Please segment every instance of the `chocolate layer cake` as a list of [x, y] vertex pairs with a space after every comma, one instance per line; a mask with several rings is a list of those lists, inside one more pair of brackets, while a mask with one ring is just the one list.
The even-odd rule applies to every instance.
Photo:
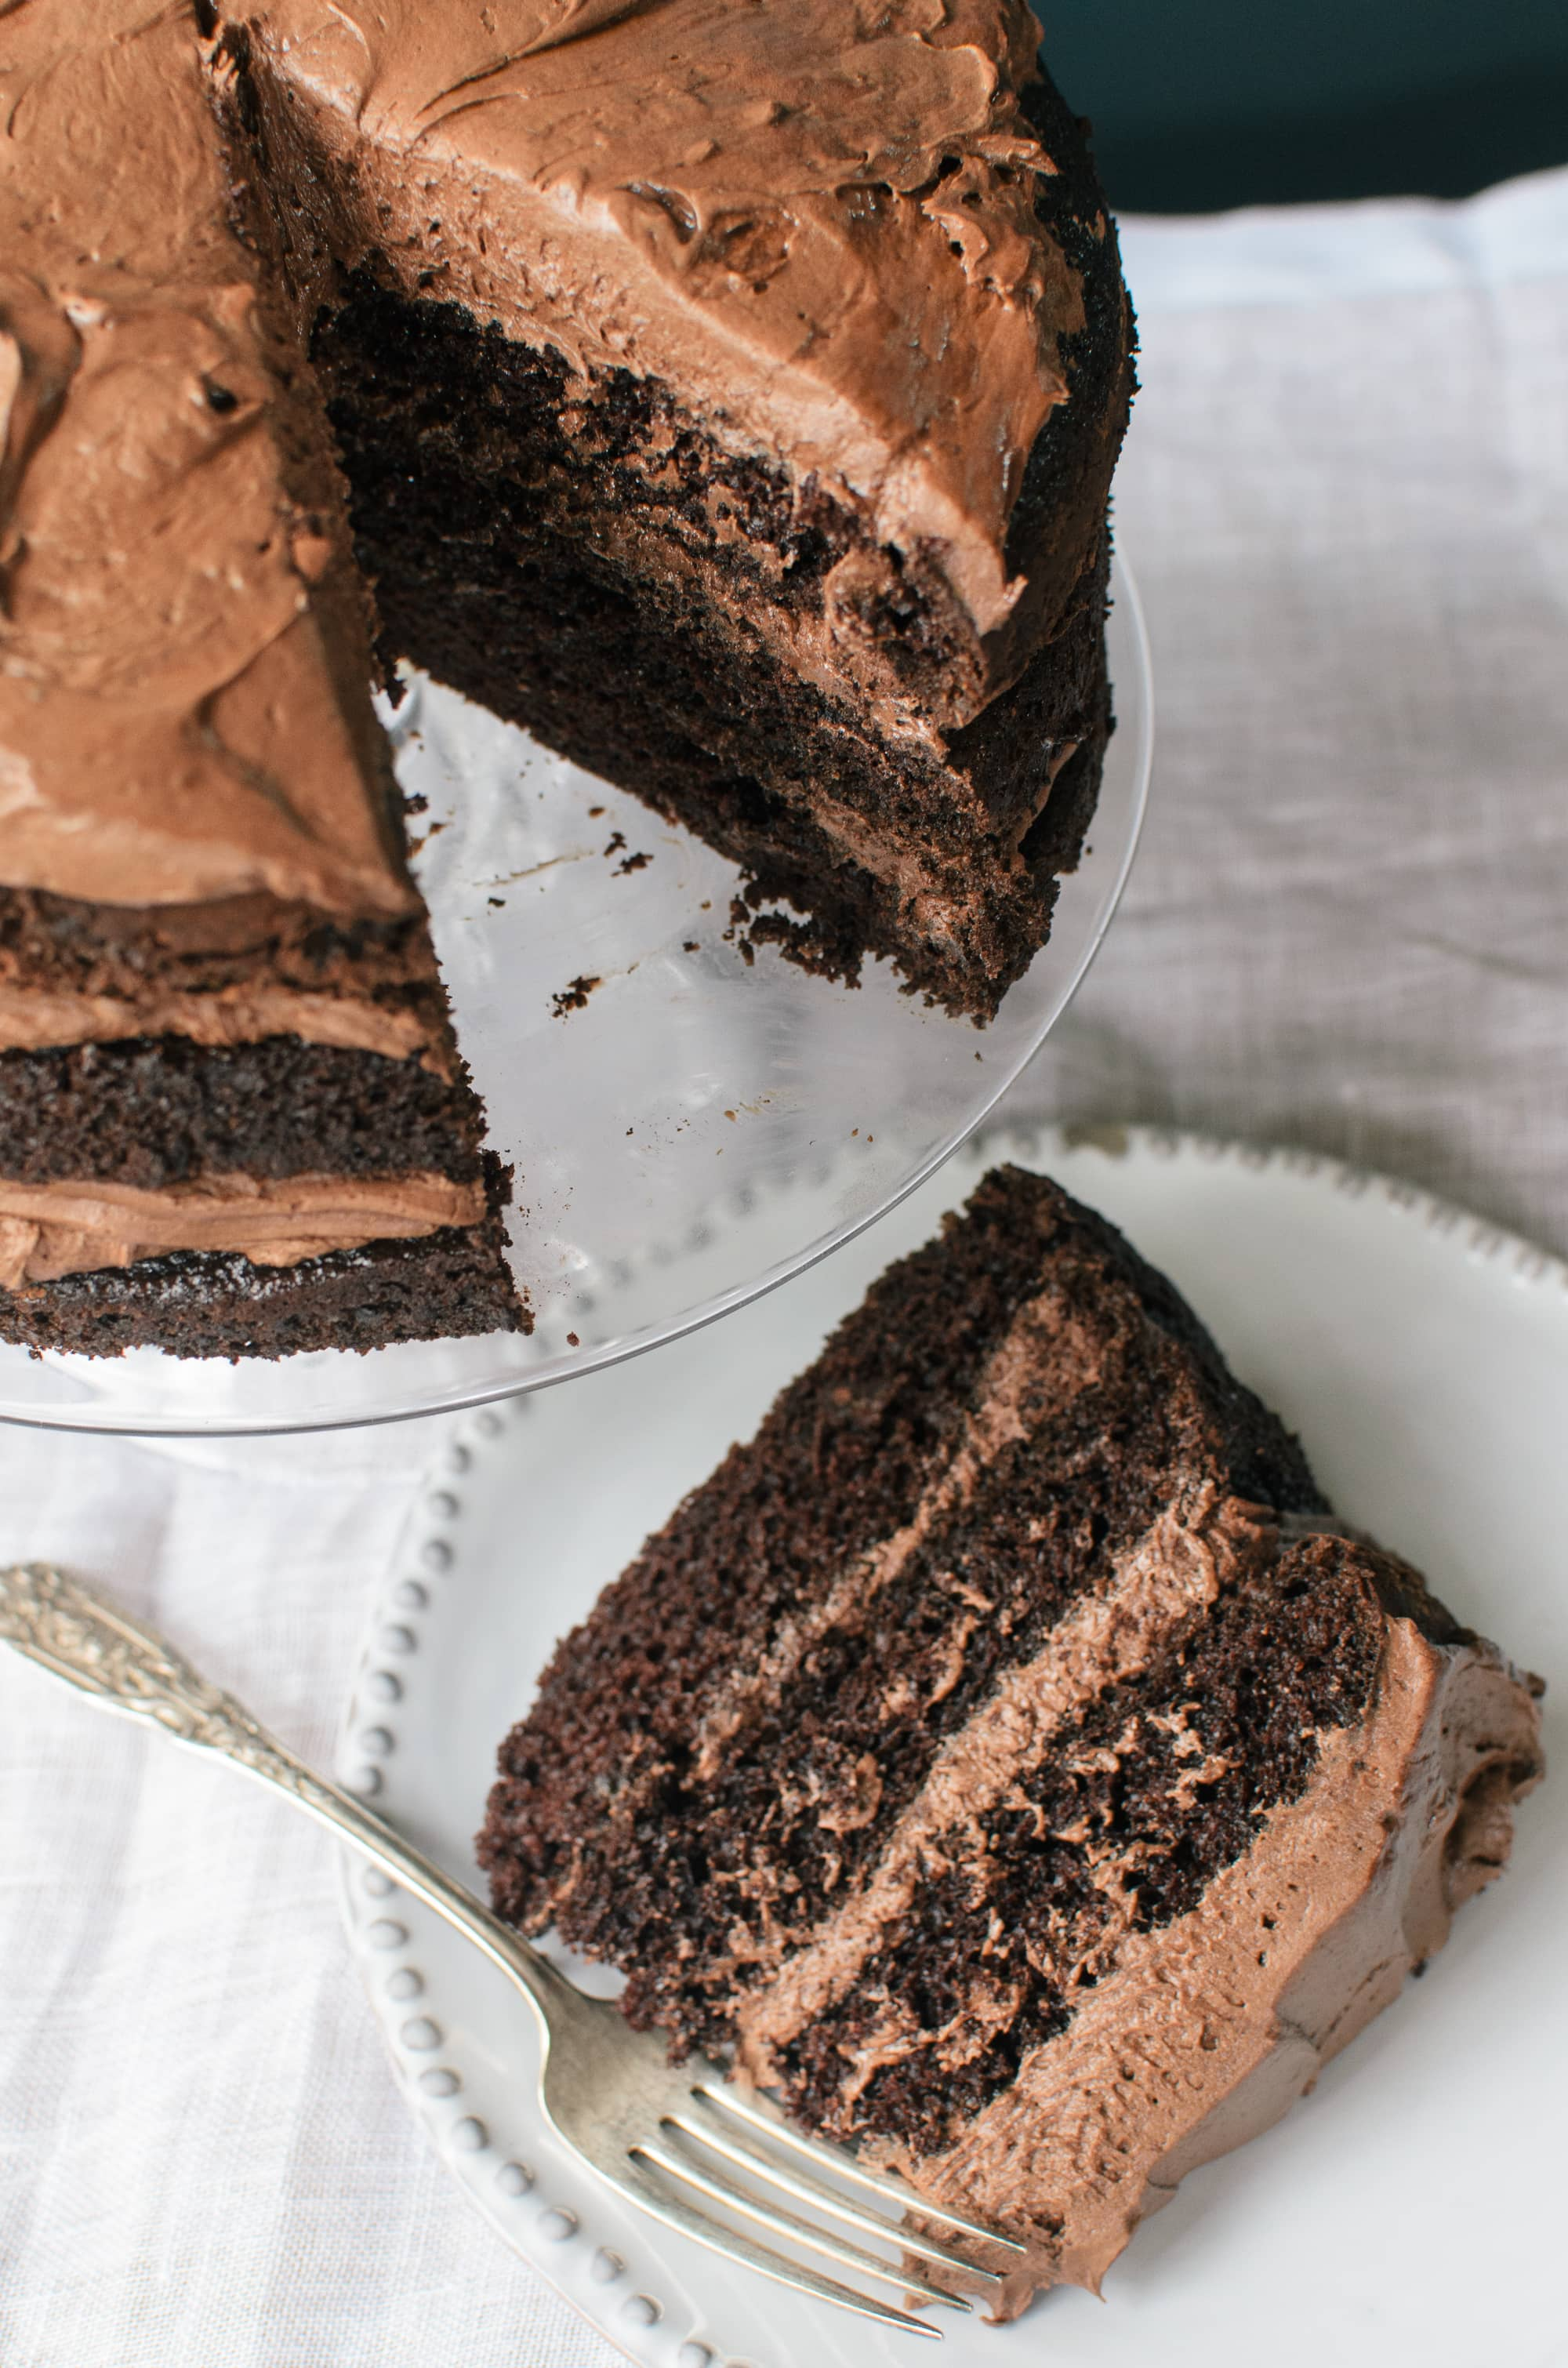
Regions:
[[756, 935], [833, 973], [881, 952], [950, 1008], [985, 1017], [1045, 936], [1058, 873], [1076, 860], [1109, 723], [1103, 647], [1107, 493], [1131, 394], [1131, 329], [1115, 247], [1081, 131], [1036, 66], [1033, 20], [1012, 0], [861, 13], [830, 0], [504, 0], [495, 7], [303, 0], [149, 8], [137, 0], [17, 0], [0, 28], [0, 1335], [51, 1346], [244, 1353], [526, 1323], [501, 1250], [504, 1194], [450, 1032], [369, 685], [404, 655], [687, 823], [746, 868]]
[[480, 1847], [500, 1913], [624, 1968], [630, 2018], [733, 2060], [802, 2119], [1030, 2244], [1008, 2302], [1057, 2281], [1091, 2286], [1187, 2170], [1268, 2125], [1444, 1940], [1451, 1913], [1505, 1862], [1514, 1803], [1540, 1775], [1536, 1687], [1434, 1600], [1415, 1571], [1336, 1522], [1291, 1436], [1235, 1378], [1180, 1297], [1110, 1227], [1040, 1176], [996, 1170], [938, 1239], [890, 1269], [745, 1446], [735, 1448], [556, 1652], [529, 1715], [506, 1738]]

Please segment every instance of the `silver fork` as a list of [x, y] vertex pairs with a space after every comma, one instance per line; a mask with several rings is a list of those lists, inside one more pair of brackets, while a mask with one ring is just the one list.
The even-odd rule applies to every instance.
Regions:
[[[355, 1846], [477, 1946], [528, 1999], [540, 2029], [539, 2104], [555, 2135], [623, 2198], [714, 2251], [801, 2292], [890, 2327], [939, 2339], [931, 2323], [799, 2262], [714, 2216], [714, 2207], [859, 2277], [926, 2303], [968, 2311], [969, 2296], [935, 2285], [909, 2267], [913, 2258], [995, 2302], [1004, 2276], [906, 2221], [909, 2213], [1017, 2259], [1027, 2248], [981, 2223], [920, 2198], [899, 2182], [866, 2169], [846, 2151], [803, 2136], [764, 2101], [736, 2094], [717, 2067], [697, 2057], [673, 2066], [657, 2034], [634, 2032], [612, 2004], [585, 1997], [547, 1959], [360, 1802], [308, 1768], [265, 1731], [236, 1699], [205, 1679], [162, 1637], [48, 1565], [0, 1569], [0, 1639], [99, 1703], [229, 1760], [276, 1789]], [[891, 2259], [839, 2232], [844, 2228], [891, 2248]]]

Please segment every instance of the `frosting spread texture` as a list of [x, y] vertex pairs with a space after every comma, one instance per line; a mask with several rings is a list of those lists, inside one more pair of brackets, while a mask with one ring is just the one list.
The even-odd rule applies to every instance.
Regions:
[[21, 0], [0, 19], [0, 869], [6, 882], [119, 905], [190, 901], [264, 889], [335, 911], [392, 914], [411, 909], [362, 679], [346, 688], [328, 616], [341, 564], [328, 523], [288, 491], [278, 443], [282, 396], [268, 367], [251, 259], [228, 227], [229, 188], [189, 20], [119, 0], [89, 12], [64, 0]]
[[1453, 1910], [1495, 1874], [1507, 1854], [1513, 1804], [1540, 1775], [1539, 1716], [1520, 1676], [1487, 1644], [1436, 1646], [1404, 1619], [1390, 1622], [1368, 1719], [1322, 1737], [1313, 1782], [1301, 1796], [1270, 1811], [1252, 1848], [1213, 1879], [1199, 1907], [1159, 1931], [1127, 1933], [1111, 1971], [1085, 1998], [1062, 2036], [1026, 2056], [1016, 2079], [944, 2156], [908, 2164], [895, 2146], [874, 2149], [882, 2160], [910, 2169], [932, 2197], [999, 2216], [1034, 2236], [1038, 2252], [1012, 2279], [1000, 2315], [1011, 2316], [1041, 2283], [1098, 2286], [1141, 2222], [1170, 2199], [1186, 2173], [1267, 2129], [1446, 1940]]
[[74, 1273], [119, 1267], [177, 1250], [240, 1252], [258, 1266], [284, 1266], [374, 1240], [418, 1238], [446, 1227], [476, 1224], [484, 1213], [483, 1188], [433, 1174], [405, 1173], [375, 1178], [301, 1173], [276, 1181], [239, 1174], [151, 1190], [101, 1180], [29, 1185], [0, 1178], [0, 1287], [15, 1290]]
[[1005, 534], [1036, 434], [1067, 391], [1061, 343], [1085, 325], [1081, 283], [1034, 217], [1035, 190], [1056, 171], [1017, 104], [1039, 42], [1034, 20], [1017, 0], [898, 0], [871, 11], [830, 0], [666, 0], [573, 7], [515, 0], [485, 9], [399, 0], [273, 0], [247, 29], [265, 71], [298, 102], [293, 133], [347, 173], [320, 226], [324, 245], [383, 256], [409, 286], [451, 297], [524, 340], [554, 343], [573, 363], [671, 379], [722, 433], [848, 489], [885, 541], [933, 549], [980, 633], [1003, 624], [1023, 587], [1004, 561]]

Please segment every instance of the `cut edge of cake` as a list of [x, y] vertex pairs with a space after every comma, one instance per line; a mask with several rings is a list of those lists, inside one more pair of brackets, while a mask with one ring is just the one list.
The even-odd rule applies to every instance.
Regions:
[[[748, 94], [746, 205], [697, 189], [677, 268], [667, 268], [657, 228], [689, 204], [663, 162], [626, 186], [659, 194], [653, 231], [619, 188], [562, 203], [547, 164], [552, 70], [571, 92], [573, 42], [554, 35], [477, 72], [465, 107], [413, 102], [428, 61], [395, 17], [350, 55], [310, 0], [281, 0], [253, 17], [216, 10], [218, 58], [237, 149], [251, 156], [258, 235], [291, 295], [349, 472], [360, 564], [377, 587], [383, 644], [692, 829], [743, 868], [755, 919], [748, 934], [814, 969], [853, 980], [868, 954], [890, 958], [914, 989], [983, 1021], [1045, 939], [1060, 877], [1077, 864], [1112, 723], [1104, 656], [1108, 484], [1131, 401], [1132, 334], [1114, 234], [1079, 127], [1037, 63], [1025, 72], [1017, 7], [970, 28], [994, 81], [983, 129], [971, 121], [923, 35], [863, 35], [892, 75], [930, 79], [937, 114], [900, 165], [875, 145], [863, 167], [866, 302], [874, 309], [922, 253], [954, 275], [958, 347], [1000, 339], [1039, 403], [996, 519], [982, 527], [950, 494], [891, 541], [893, 491], [955, 427], [951, 406], [1003, 400], [989, 387], [945, 390], [956, 364], [938, 337], [926, 362], [942, 398], [927, 421], [886, 419], [850, 364], [824, 365], [814, 394], [805, 356], [846, 335], [809, 259], [830, 235], [848, 236], [840, 190], [763, 202], [760, 185], [792, 158], [793, 121], [840, 102], [864, 75], [834, 76], [834, 40], [773, 118]], [[696, 19], [678, 3], [596, 30], [612, 116], [628, 74], [661, 74], [662, 50]], [[746, 347], [731, 282], [759, 336], [782, 286], [826, 315], [790, 360]], [[740, 29], [703, 17], [700, 110], [722, 127]], [[1006, 584], [982, 620], [971, 613], [960, 554], [974, 544]], [[970, 211], [996, 288], [976, 302], [953, 234]], [[796, 227], [763, 271], [742, 233], [788, 216]], [[604, 324], [569, 294], [578, 268], [602, 291]], [[814, 416], [838, 420], [844, 450], [831, 465]], [[735, 340], [725, 381], [709, 347], [720, 330]], [[786, 413], [764, 390], [800, 378]], [[905, 189], [927, 147], [931, 188]], [[635, 712], [615, 692], [618, 678], [639, 682]], [[1021, 369], [1031, 321], [1040, 350]]]

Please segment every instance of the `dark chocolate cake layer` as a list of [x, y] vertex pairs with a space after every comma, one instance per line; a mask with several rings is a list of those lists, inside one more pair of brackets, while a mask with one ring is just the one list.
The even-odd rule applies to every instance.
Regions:
[[472, 1096], [414, 1061], [400, 1061], [278, 1037], [220, 1051], [168, 1037], [0, 1055], [0, 1178], [29, 1183], [112, 1178], [150, 1188], [240, 1169], [271, 1179], [310, 1170], [347, 1176], [434, 1170], [465, 1183], [478, 1175], [482, 1137]]
[[1106, 1224], [1039, 1176], [995, 1171], [939, 1240], [889, 1270], [820, 1356], [557, 1650], [530, 1713], [506, 1739], [480, 1848], [499, 1913], [623, 1968], [629, 2017], [734, 2061], [812, 2125], [866, 2146], [929, 2192], [1007, 2227], [1034, 2248], [1012, 2295], [1059, 2278], [1091, 2283], [1185, 2169], [1271, 2120], [1444, 1937], [1449, 1915], [1506, 1856], [1510, 1803], [1540, 1772], [1530, 1689], [1390, 1556], [1341, 1532], [1292, 1438], [1240, 1383], [1176, 1293]]
[[[761, 901], [778, 899], [810, 919], [788, 939], [819, 968], [853, 978], [867, 953], [890, 957], [913, 984], [956, 1009], [988, 1016], [1044, 940], [1061, 872], [1074, 868], [1096, 793], [1110, 716], [1103, 634], [1108, 546], [1103, 538], [1065, 603], [1058, 632], [971, 723], [931, 736], [883, 733], [863, 705], [821, 689], [788, 666], [751, 621], [757, 603], [790, 613], [821, 612], [824, 577], [861, 542], [853, 517], [821, 493], [797, 506], [781, 477], [732, 458], [676, 412], [666, 393], [628, 375], [572, 388], [562, 362], [479, 326], [457, 306], [401, 297], [360, 273], [342, 308], [323, 317], [312, 343], [350, 484], [358, 558], [377, 591], [385, 645], [685, 825], [743, 867]], [[873, 624], [890, 663], [940, 667], [940, 639], [915, 586]], [[664, 466], [647, 474], [651, 444]]]
[[277, 1267], [254, 1264], [241, 1253], [178, 1252], [115, 1268], [70, 1274], [49, 1285], [0, 1292], [0, 1335], [35, 1349], [110, 1355], [150, 1345], [181, 1356], [215, 1359], [275, 1358], [328, 1348], [365, 1350], [403, 1341], [532, 1328], [532, 1316], [509, 1282], [502, 1211], [497, 1205], [478, 1224], [436, 1231], [408, 1241], [384, 1239]]

